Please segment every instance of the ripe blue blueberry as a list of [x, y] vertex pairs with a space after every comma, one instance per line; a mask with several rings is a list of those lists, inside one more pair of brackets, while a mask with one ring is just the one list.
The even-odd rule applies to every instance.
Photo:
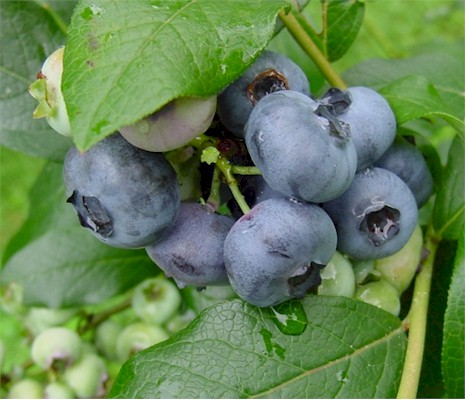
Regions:
[[146, 246], [160, 240], [166, 230], [172, 226], [178, 212], [180, 202], [179, 188], [175, 171], [161, 153], [151, 153], [137, 148], [128, 143], [121, 135], [115, 134], [103, 140], [82, 154], [75, 147], [69, 151], [64, 161], [64, 179], [69, 202], [75, 207], [82, 226], [89, 228], [98, 239], [111, 246], [126, 248], [137, 248]]
[[148, 255], [167, 276], [173, 278], [179, 287], [192, 286], [203, 287], [211, 285], [222, 285], [229, 284], [225, 269], [223, 257], [223, 244], [226, 236], [234, 222], [233, 218], [211, 212], [208, 207], [197, 203], [182, 203], [176, 223], [163, 240], [146, 248]]
[[421, 151], [417, 147], [401, 137], [397, 137], [395, 141], [385, 153], [376, 161], [375, 166], [386, 169], [394, 173], [398, 176], [405, 182], [412, 192], [419, 208], [425, 204], [433, 192], [433, 179], [429, 169]]
[[323, 204], [324, 208], [333, 220], [338, 234], [338, 250], [355, 259], [375, 259], [388, 256], [395, 253], [401, 249], [409, 239], [416, 226], [418, 214], [416, 202], [411, 192], [404, 182], [394, 174], [387, 170], [379, 168], [369, 168], [357, 173], [349, 189], [337, 198]]
[[243, 300], [260, 307], [276, 305], [289, 299], [302, 297], [312, 288], [316, 287], [320, 282], [320, 270], [331, 260], [336, 248], [337, 236], [331, 219], [321, 208], [316, 205], [283, 198], [271, 198], [258, 204], [236, 222], [226, 237], [224, 248], [225, 265], [232, 288]]
[[310, 96], [309, 82], [305, 74], [294, 62], [284, 55], [270, 51], [264, 51], [249, 68], [246, 72], [229, 86], [219, 95], [217, 111], [220, 119], [226, 128], [234, 134], [240, 137], [244, 137], [243, 128], [253, 108], [259, 100], [268, 94], [282, 90], [293, 90], [298, 91], [306, 95]]
[[253, 110], [245, 127], [246, 145], [255, 164], [260, 170], [265, 180], [272, 189], [285, 195], [315, 203], [325, 202], [338, 196], [349, 187], [355, 174], [357, 162], [356, 150], [347, 133], [345, 126], [316, 114], [319, 104], [301, 93], [294, 91], [280, 91], [269, 95], [262, 99]]
[[335, 114], [339, 120], [349, 125], [350, 129], [351, 138], [356, 149], [358, 160], [358, 170], [363, 169], [373, 164], [389, 147], [395, 138], [396, 132], [396, 120], [394, 114], [385, 98], [375, 91], [366, 87], [350, 87], [346, 92], [350, 100], [349, 104], [334, 99], [340, 97], [341, 93], [337, 90], [323, 97], [321, 101], [325, 104], [334, 104], [334, 110]]

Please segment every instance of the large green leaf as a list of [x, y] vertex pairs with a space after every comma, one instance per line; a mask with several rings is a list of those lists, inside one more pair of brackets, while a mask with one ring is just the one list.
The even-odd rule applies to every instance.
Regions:
[[0, 143], [7, 147], [33, 155], [58, 160], [62, 159], [66, 151], [71, 145], [71, 141], [53, 131], [44, 120], [33, 120], [32, 114], [37, 102], [28, 93], [28, 86], [36, 80], [36, 76], [47, 56], [61, 45], [65, 44], [65, 34], [57, 22], [63, 13], [65, 19], [74, 6], [74, 1], [61, 2], [59, 9], [60, 14], [53, 10], [57, 2], [49, 2], [45, 8], [32, 1], [0, 1], [0, 21], [1, 25], [0, 34], [0, 80], [2, 88], [0, 96]]
[[66, 198], [64, 188], [62, 174], [62, 164], [52, 162], [48, 162], [42, 170], [30, 191], [29, 196], [30, 211], [28, 217], [14, 237], [9, 241], [3, 257], [2, 264], [6, 262], [13, 254], [43, 234], [47, 232], [48, 229], [65, 227], [73, 225], [77, 223], [77, 219], [76, 214], [71, 206], [65, 202]]
[[444, 325], [442, 355], [442, 371], [447, 398], [464, 398], [465, 394], [465, 296], [464, 231], [463, 232], [462, 238], [459, 242], [455, 262], [455, 266], [449, 291], [447, 308], [444, 318]]
[[428, 79], [423, 76], [414, 75], [416, 76], [407, 76], [395, 81], [380, 89], [380, 93], [388, 100], [396, 116], [398, 125], [401, 125], [409, 121], [420, 118], [439, 117], [452, 125], [464, 139], [464, 122], [455, 116], [449, 111], [447, 106], [443, 101], [434, 85]]
[[118, 398], [340, 398], [389, 398], [395, 396], [402, 366], [406, 340], [405, 335], [398, 319], [379, 309], [354, 300], [337, 297], [311, 296], [299, 302], [285, 303], [290, 312], [283, 314], [283, 309], [258, 309], [239, 300], [223, 302], [205, 310], [184, 330], [162, 343], [136, 354], [123, 366], [109, 395]]
[[444, 171], [443, 178], [443, 184], [437, 195], [434, 208], [434, 216], [433, 220], [435, 228], [444, 239], [458, 239], [461, 234], [464, 230], [465, 208], [465, 188], [464, 184], [465, 180], [465, 149], [464, 142], [457, 136], [451, 144], [447, 164]]
[[322, 31], [319, 35], [322, 42], [324, 54], [328, 60], [332, 62], [338, 60], [344, 55], [354, 42], [363, 22], [365, 6], [364, 2], [357, 0], [347, 0], [341, 1], [325, 0], [321, 0], [322, 6], [322, 14], [323, 24]]
[[133, 123], [158, 109], [174, 98], [186, 96], [205, 96], [217, 93], [244, 71], [259, 54], [273, 35], [277, 13], [288, 4], [285, 0], [244, 0], [240, 1], [190, 0], [167, 1], [159, 0], [82, 0], [76, 9], [71, 24], [64, 59], [63, 92], [70, 117], [74, 140], [78, 148], [85, 150], [122, 126]]
[[98, 303], [113, 296], [121, 293], [148, 277], [155, 275], [159, 271], [148, 257], [144, 250], [125, 250], [112, 248], [101, 243], [83, 228], [77, 224], [67, 228], [51, 229], [12, 256], [2, 272], [2, 282], [15, 282], [21, 285], [24, 291], [24, 301], [25, 305], [44, 306], [54, 308], [59, 308]]
[[23, 286], [25, 303], [31, 305], [41, 305], [51, 307], [63, 307], [97, 303], [114, 295], [121, 293], [148, 277], [159, 272], [143, 250], [124, 250], [112, 248], [101, 243], [87, 230], [81, 227], [73, 207], [67, 204], [62, 179], [62, 164], [50, 162], [44, 169], [30, 192], [30, 214], [19, 231], [9, 243], [5, 255], [6, 264], [2, 271], [2, 283], [16, 282]]

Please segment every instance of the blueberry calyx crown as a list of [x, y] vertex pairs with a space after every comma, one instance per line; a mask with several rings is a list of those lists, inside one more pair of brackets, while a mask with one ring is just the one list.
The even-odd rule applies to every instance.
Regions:
[[111, 219], [107, 212], [98, 199], [93, 196], [81, 196], [76, 189], [74, 190], [71, 196], [67, 200], [67, 202], [72, 204], [76, 209], [81, 226], [91, 229], [94, 232], [105, 238], [109, 237], [113, 232], [113, 224]]
[[376, 246], [381, 245], [392, 238], [397, 235], [400, 229], [399, 225], [400, 213], [398, 210], [388, 206], [384, 206], [383, 208], [377, 211], [371, 212], [366, 215], [360, 225], [360, 231], [364, 232], [369, 240]]
[[289, 90], [289, 85], [288, 81], [284, 75], [274, 69], [268, 69], [257, 75], [253, 81], [248, 85], [247, 90], [247, 96], [249, 100], [253, 106], [262, 98], [267, 95], [271, 93], [283, 90]]
[[351, 105], [352, 101], [349, 92], [336, 88], [330, 88], [320, 99], [319, 101], [324, 107], [328, 109], [330, 113], [336, 116], [341, 114]]
[[288, 279], [288, 283], [290, 294], [294, 297], [298, 298], [302, 297], [312, 289], [317, 287], [321, 282], [320, 270], [326, 266], [324, 265], [313, 262], [309, 262], [308, 264], [301, 266], [295, 274]]

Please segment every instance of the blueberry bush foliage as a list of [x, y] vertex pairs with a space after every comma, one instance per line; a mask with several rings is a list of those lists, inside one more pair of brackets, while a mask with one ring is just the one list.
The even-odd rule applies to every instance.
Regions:
[[[285, 0], [112, 0], [38, 1], [4, 1], [0, 2], [2, 193], [1, 368], [2, 396], [40, 396], [74, 397], [157, 398], [263, 398], [399, 398], [431, 397], [464, 398], [464, 6], [461, 1], [411, 2], [344, 0], [299, 1]], [[347, 297], [310, 294], [275, 307], [256, 308], [228, 292], [181, 288], [181, 303], [171, 321], [165, 323], [166, 338], [154, 337], [130, 357], [123, 344], [115, 348], [116, 335], [138, 318], [132, 298], [136, 286], [162, 274], [143, 250], [125, 250], [105, 246], [77, 224], [75, 213], [66, 201], [62, 177], [62, 164], [65, 153], [74, 144], [83, 152], [119, 129], [137, 121], [178, 97], [215, 95], [242, 74], [265, 48], [286, 54], [306, 71], [314, 95], [321, 95], [330, 87], [368, 86], [383, 95], [395, 113], [399, 135], [411, 136], [423, 153], [434, 179], [434, 193], [418, 215], [423, 234], [423, 254], [414, 280], [401, 297], [401, 311], [398, 317], [370, 304]], [[38, 366], [30, 351], [35, 336], [56, 324], [78, 333], [91, 353], [104, 360], [105, 380], [100, 392], [87, 381], [86, 373], [65, 371], [69, 367], [55, 365], [46, 372]], [[62, 45], [66, 45], [62, 89], [71, 125], [71, 139], [54, 132], [43, 119], [31, 118], [36, 103], [27, 91], [48, 55]], [[103, 340], [99, 335], [110, 320], [119, 326]]]

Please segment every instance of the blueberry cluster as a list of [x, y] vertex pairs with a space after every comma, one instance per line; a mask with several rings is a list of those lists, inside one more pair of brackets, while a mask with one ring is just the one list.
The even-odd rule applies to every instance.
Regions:
[[[399, 252], [412, 236], [418, 221], [418, 210], [432, 194], [432, 178], [422, 155], [415, 146], [396, 134], [396, 118], [386, 99], [368, 87], [332, 88], [319, 98], [310, 95], [308, 78], [297, 65], [281, 54], [265, 51], [246, 72], [217, 96], [206, 99], [179, 99], [141, 121], [105, 139], [85, 153], [71, 149], [64, 163], [64, 175], [69, 202], [73, 204], [84, 227], [89, 228], [96, 237], [109, 245], [127, 248], [146, 248], [151, 260], [180, 286], [230, 285], [241, 298], [260, 307], [272, 306], [292, 298], [298, 298], [320, 286], [322, 271], [337, 251], [349, 259], [360, 261], [381, 259]], [[223, 191], [227, 187], [239, 188], [250, 208], [239, 214], [237, 200], [241, 194]], [[257, 172], [256, 176], [230, 173], [232, 164]], [[208, 166], [203, 157], [213, 146], [217, 152], [217, 158]], [[227, 167], [228, 173], [217, 165], [219, 158]], [[196, 193], [205, 194], [201, 203]]]
[[[0, 340], [0, 366], [2, 370], [2, 386], [5, 382], [8, 398], [36, 398], [59, 399], [84, 398], [105, 398], [106, 394], [122, 365], [131, 355], [159, 342], [166, 340], [170, 335], [187, 325], [195, 316], [193, 311], [183, 309], [180, 291], [173, 282], [162, 277], [147, 278], [125, 295], [124, 307], [116, 309], [114, 305], [102, 312], [92, 309], [80, 308], [54, 309], [23, 306], [20, 293], [11, 296], [8, 303], [2, 303], [2, 311], [21, 316], [22, 327], [27, 334], [31, 363], [27, 368], [12, 367], [11, 373], [6, 373], [10, 366], [3, 366], [4, 357], [13, 359], [16, 348], [5, 348]], [[9, 290], [16, 291], [13, 285]]]

